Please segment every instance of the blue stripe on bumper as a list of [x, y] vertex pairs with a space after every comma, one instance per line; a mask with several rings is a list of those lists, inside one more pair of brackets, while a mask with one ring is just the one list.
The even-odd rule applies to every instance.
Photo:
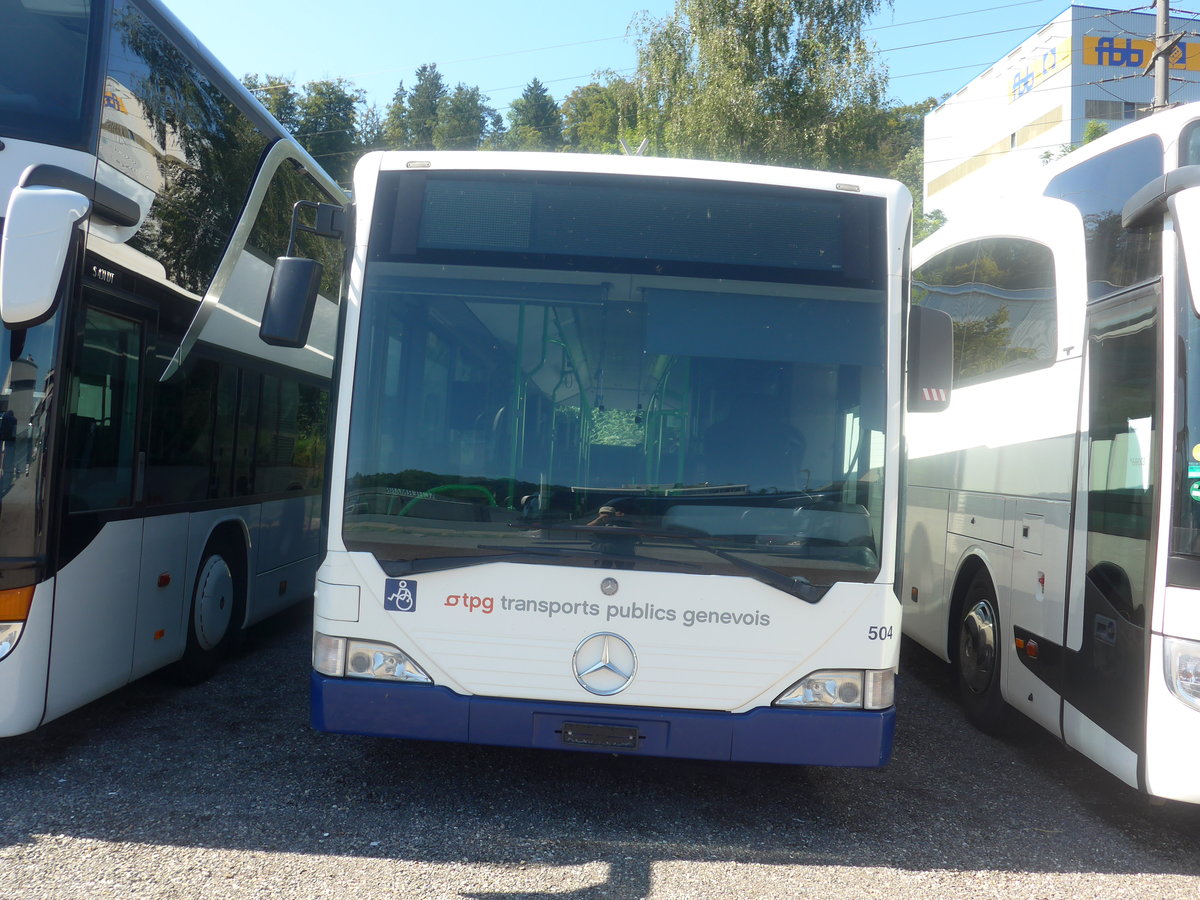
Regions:
[[[862, 711], [761, 708], [740, 714], [706, 711], [520, 700], [460, 695], [444, 687], [326, 677], [314, 671], [311, 679], [312, 725], [325, 732], [534, 748], [561, 749], [698, 759], [835, 766], [879, 767], [891, 758], [896, 710]], [[564, 723], [637, 730], [637, 749], [565, 743], [563, 737]]]

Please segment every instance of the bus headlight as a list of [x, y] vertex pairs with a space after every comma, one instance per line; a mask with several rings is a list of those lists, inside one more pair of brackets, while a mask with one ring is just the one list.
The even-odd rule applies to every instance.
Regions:
[[4, 658], [12, 651], [24, 629], [25, 623], [30, 613], [34, 591], [33, 585], [21, 588], [9, 589], [0, 591], [0, 659]]
[[784, 707], [879, 710], [894, 706], [894, 669], [880, 670], [822, 670], [807, 675], [778, 697], [772, 705]]
[[1164, 637], [1164, 663], [1166, 680], [1172, 692], [1183, 702], [1196, 709], [1200, 709], [1200, 643]]
[[392, 645], [330, 636], [317, 632], [314, 636], [313, 659], [313, 668], [322, 674], [334, 677], [346, 677], [389, 680], [416, 683], [431, 683], [432, 679], [405, 653]]
[[0, 660], [8, 655], [15, 646], [23, 630], [24, 623], [20, 622], [5, 622], [0, 624]]

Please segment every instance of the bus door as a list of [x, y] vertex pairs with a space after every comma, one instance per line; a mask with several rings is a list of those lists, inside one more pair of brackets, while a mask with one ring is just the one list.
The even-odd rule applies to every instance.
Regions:
[[1137, 761], [1144, 748], [1148, 617], [1153, 575], [1153, 514], [1157, 492], [1155, 460], [1158, 448], [1160, 285], [1156, 283], [1089, 308], [1086, 356], [1086, 419], [1081, 424], [1080, 469], [1065, 660], [1064, 735], [1067, 742], [1137, 786]]
[[[46, 715], [52, 717], [113, 690], [134, 678], [135, 645], [145, 641], [143, 570], [141, 498], [144, 469], [146, 361], [156, 327], [153, 311], [88, 284], [68, 342], [63, 401], [65, 433], [61, 471], [62, 517]], [[177, 609], [169, 633], [179, 629]]]

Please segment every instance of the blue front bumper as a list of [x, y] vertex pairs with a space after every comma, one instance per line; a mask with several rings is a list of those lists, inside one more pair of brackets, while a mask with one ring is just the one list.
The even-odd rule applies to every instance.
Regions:
[[[312, 726], [326, 732], [532, 748], [580, 750], [696, 759], [833, 766], [879, 767], [891, 758], [895, 721], [895, 708], [879, 711], [861, 711], [761, 708], [739, 714], [709, 711], [532, 701], [460, 695], [444, 687], [325, 677], [312, 672]], [[636, 734], [632, 747], [614, 746], [613, 734]]]

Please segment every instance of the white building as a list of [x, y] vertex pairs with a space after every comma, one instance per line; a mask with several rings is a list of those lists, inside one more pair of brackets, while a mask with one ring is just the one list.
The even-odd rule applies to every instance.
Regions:
[[[925, 211], [941, 209], [949, 219], [968, 212], [990, 193], [1007, 192], [1067, 146], [1081, 141], [1086, 123], [1095, 119], [1113, 128], [1144, 115], [1153, 99], [1154, 79], [1151, 63], [1157, 21], [1153, 12], [1125, 12], [1074, 4], [927, 115], [924, 134], [924, 175]], [[1170, 103], [1200, 101], [1200, 20], [1176, 16], [1171, 19], [1171, 32], [1185, 35], [1170, 53]]]

